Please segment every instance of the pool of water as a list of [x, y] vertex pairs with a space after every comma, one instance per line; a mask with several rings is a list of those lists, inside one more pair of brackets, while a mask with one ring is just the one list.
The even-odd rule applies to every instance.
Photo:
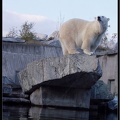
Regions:
[[96, 111], [87, 111], [75, 110], [61, 109], [48, 107], [44, 108], [43, 107], [27, 106], [10, 105], [3, 105], [2, 114], [2, 120], [118, 120], [117, 114], [115, 113], [99, 113]]

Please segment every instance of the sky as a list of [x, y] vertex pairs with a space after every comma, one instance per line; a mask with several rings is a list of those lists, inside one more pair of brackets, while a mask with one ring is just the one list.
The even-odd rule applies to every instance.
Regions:
[[35, 24], [34, 25], [33, 31], [37, 33], [40, 33], [49, 35], [56, 30], [59, 30], [59, 25], [64, 22], [72, 18], [78, 18], [92, 21], [97, 16], [101, 15], [110, 18], [109, 24], [110, 26], [110, 28], [108, 28], [108, 33], [112, 34], [113, 33], [117, 33], [118, 28], [118, 5], [117, 0], [3, 0], [2, 5], [2, 30], [3, 31], [2, 33], [4, 37], [12, 28], [16, 28], [14, 29], [18, 30], [22, 27], [20, 26], [25, 23], [25, 21], [31, 22]]

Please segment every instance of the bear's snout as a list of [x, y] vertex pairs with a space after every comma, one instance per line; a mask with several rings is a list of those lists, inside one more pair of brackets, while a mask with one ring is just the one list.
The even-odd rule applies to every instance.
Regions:
[[99, 15], [98, 17], [98, 21], [101, 21], [101, 17]]

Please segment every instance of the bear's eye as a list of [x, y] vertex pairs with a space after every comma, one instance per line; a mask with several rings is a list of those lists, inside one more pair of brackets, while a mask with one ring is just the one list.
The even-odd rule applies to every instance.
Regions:
[[102, 18], [104, 17], [103, 15]]

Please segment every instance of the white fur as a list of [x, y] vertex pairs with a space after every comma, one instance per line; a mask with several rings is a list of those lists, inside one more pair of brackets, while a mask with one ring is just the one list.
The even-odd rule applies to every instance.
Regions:
[[96, 20], [92, 21], [88, 21], [80, 19], [75, 18], [75, 19], [68, 20], [67, 22], [63, 23], [61, 27], [60, 28], [59, 33], [60, 37], [60, 41], [62, 48], [63, 53], [64, 55], [71, 54], [79, 53], [76, 48], [78, 47], [82, 49], [85, 54], [92, 55], [95, 51], [99, 44], [102, 38], [102, 37], [107, 29], [108, 28], [108, 24], [109, 18], [107, 18], [103, 16], [98, 16]]

